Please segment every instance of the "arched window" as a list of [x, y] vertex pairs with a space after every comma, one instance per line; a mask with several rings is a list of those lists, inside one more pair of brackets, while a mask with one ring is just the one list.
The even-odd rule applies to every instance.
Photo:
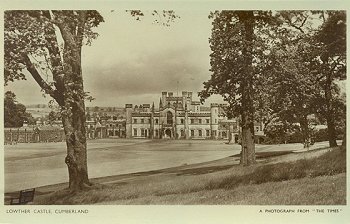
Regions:
[[167, 124], [173, 124], [173, 116], [171, 112], [169, 110], [167, 113]]

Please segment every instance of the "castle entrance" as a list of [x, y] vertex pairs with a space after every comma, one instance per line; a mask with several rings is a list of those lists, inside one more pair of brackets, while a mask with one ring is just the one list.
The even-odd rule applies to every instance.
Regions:
[[172, 133], [171, 129], [166, 129], [165, 132], [165, 137], [168, 138], [172, 138]]

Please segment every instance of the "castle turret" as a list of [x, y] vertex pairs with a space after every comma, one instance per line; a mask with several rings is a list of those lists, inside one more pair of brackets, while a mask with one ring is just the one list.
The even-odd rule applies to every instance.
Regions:
[[192, 92], [188, 92], [188, 101], [187, 99], [188, 103], [188, 109], [190, 109], [192, 102]]
[[125, 105], [126, 111], [126, 138], [131, 138], [132, 136], [132, 119], [133, 105], [131, 104], [127, 104]]
[[154, 102], [153, 102], [151, 110], [151, 114], [150, 125], [150, 138], [153, 139], [154, 137], [154, 114], [155, 110], [154, 106]]
[[184, 125], [185, 135], [185, 139], [189, 139], [189, 125], [188, 112], [188, 108], [186, 103], [185, 105], [185, 116]]
[[163, 107], [162, 100], [160, 97], [159, 104], [159, 109], [161, 109]]
[[187, 91], [182, 91], [182, 103], [184, 109], [187, 102]]
[[166, 102], [167, 92], [162, 92], [162, 96], [161, 101], [163, 106], [166, 106], [168, 104]]
[[151, 112], [150, 104], [143, 104], [142, 107], [144, 112]]
[[212, 102], [210, 111], [211, 113], [211, 136], [213, 139], [217, 139], [218, 135], [218, 128], [219, 112], [219, 108], [218, 104]]

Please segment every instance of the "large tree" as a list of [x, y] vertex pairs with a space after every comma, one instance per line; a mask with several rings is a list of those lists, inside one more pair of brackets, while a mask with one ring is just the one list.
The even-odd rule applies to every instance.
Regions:
[[[290, 123], [299, 123], [305, 147], [307, 146], [310, 133], [308, 115], [315, 114], [327, 121], [328, 129], [328, 138], [331, 146], [336, 146], [336, 120], [341, 112], [342, 104], [339, 98], [339, 85], [335, 81], [340, 80], [345, 78], [345, 13], [342, 11], [281, 11], [276, 14], [283, 23], [277, 37], [281, 41], [272, 48], [271, 57], [273, 61], [273, 65], [271, 69], [272, 78], [266, 84], [269, 90], [269, 98], [270, 106], [273, 112], [277, 114], [279, 118]], [[320, 23], [314, 23], [315, 20]]]
[[301, 39], [296, 43], [291, 43], [285, 42], [284, 47], [276, 47], [278, 52], [273, 52], [271, 57], [274, 63], [273, 69], [271, 71], [272, 77], [267, 83], [270, 100], [270, 106], [273, 112], [285, 123], [292, 124], [299, 123], [302, 136], [302, 142], [305, 147], [309, 147], [311, 134], [311, 131], [308, 117], [316, 111], [314, 105], [315, 95], [317, 95], [317, 84], [309, 69], [309, 64], [305, 57], [310, 52], [309, 44], [304, 43], [305, 39]]
[[249, 165], [255, 163], [254, 126], [255, 117], [254, 119], [255, 109], [254, 104], [257, 98], [258, 88], [266, 66], [265, 61], [268, 54], [267, 45], [272, 41], [267, 38], [268, 27], [276, 22], [270, 11], [216, 11], [209, 16], [213, 19], [212, 34], [210, 40], [210, 47], [212, 51], [210, 58], [212, 76], [210, 80], [204, 83], [204, 89], [200, 94], [201, 99], [204, 100], [212, 94], [220, 94], [229, 104], [227, 108], [228, 115], [235, 116], [240, 116], [242, 132], [242, 142], [241, 165]]
[[[5, 11], [5, 85], [10, 81], [21, 79], [25, 79], [25, 70], [33, 77], [43, 91], [54, 99], [59, 106], [66, 138], [67, 154], [64, 162], [67, 164], [69, 176], [69, 187], [73, 192], [82, 189], [91, 185], [88, 177], [87, 162], [86, 125], [85, 105], [84, 98], [94, 99], [84, 92], [83, 77], [81, 63], [81, 58], [82, 48], [84, 44], [90, 45], [92, 40], [99, 35], [92, 29], [104, 21], [100, 13], [94, 10], [36, 10], [34, 11]], [[172, 10], [152, 11], [151, 13], [155, 18], [155, 23], [168, 26], [174, 19], [178, 17]], [[127, 13], [139, 20], [145, 14], [139, 10], [128, 10]]]
[[323, 11], [321, 12], [317, 12], [323, 20], [323, 24], [314, 37], [315, 54], [312, 63], [314, 69], [314, 73], [322, 87], [321, 92], [321, 98], [319, 101], [323, 105], [319, 105], [321, 114], [326, 117], [329, 143], [331, 147], [337, 146], [336, 139], [336, 115], [338, 111], [337, 105], [339, 102], [339, 85], [335, 82], [346, 78], [346, 11]]
[[90, 44], [92, 39], [96, 38], [97, 34], [93, 32], [92, 28], [98, 26], [103, 20], [102, 16], [96, 11], [85, 10], [79, 11], [75, 10], [63, 11], [55, 10], [51, 11], [38, 10], [34, 11], [5, 11], [5, 84], [16, 79], [25, 79], [25, 70], [27, 70], [44, 92], [52, 97], [57, 103], [61, 109], [62, 120], [66, 137], [67, 155], [65, 159], [68, 168], [69, 176], [69, 188], [73, 191], [78, 190], [90, 185], [87, 167], [87, 152], [85, 122], [85, 108], [84, 99], [86, 95], [84, 91], [81, 61], [81, 51], [84, 43]]

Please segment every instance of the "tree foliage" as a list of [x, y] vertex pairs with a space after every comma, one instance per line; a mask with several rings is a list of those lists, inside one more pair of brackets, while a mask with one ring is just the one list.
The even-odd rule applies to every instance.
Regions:
[[17, 102], [16, 97], [16, 96], [13, 92], [9, 91], [8, 90], [5, 94], [4, 101], [4, 126], [7, 128], [18, 127], [22, 127], [25, 121], [28, 124], [35, 124], [35, 120], [30, 113], [26, 112], [26, 107], [22, 104]]
[[[204, 89], [199, 95], [203, 101], [213, 94], [220, 94], [229, 105], [227, 113], [233, 117], [240, 117], [242, 122], [242, 138], [244, 138], [244, 129], [247, 124], [251, 129], [254, 121], [262, 122], [267, 125], [277, 119], [280, 125], [270, 126], [270, 132], [274, 135], [281, 133], [281, 138], [285, 140], [288, 130], [292, 130], [295, 124], [299, 124], [301, 136], [306, 147], [309, 143], [312, 131], [308, 117], [314, 114], [324, 114], [327, 120], [329, 134], [330, 146], [335, 140], [334, 136], [335, 116], [340, 110], [334, 109], [341, 106], [337, 94], [337, 84], [334, 82], [345, 78], [345, 11], [300, 11], [217, 11], [210, 14], [213, 21], [212, 34], [209, 41], [211, 50], [210, 59], [212, 76], [209, 81], [204, 83]], [[249, 135], [254, 136], [253, 129]], [[242, 144], [242, 152], [244, 149], [244, 144]]]
[[336, 120], [339, 116], [339, 112], [345, 110], [338, 110], [343, 107], [339, 92], [339, 87], [336, 81], [343, 80], [346, 78], [346, 11], [325, 11], [327, 12], [320, 12], [324, 22], [314, 37], [314, 41], [316, 48], [316, 56], [314, 59], [312, 64], [318, 81], [321, 87], [320, 90], [320, 95], [317, 106], [319, 108], [319, 114], [326, 119], [328, 128], [328, 139], [331, 147], [337, 146], [336, 139]]
[[212, 52], [210, 55], [211, 72], [213, 73], [210, 80], [204, 83], [204, 90], [199, 94], [202, 101], [213, 94], [220, 94], [228, 102], [227, 113], [230, 116], [240, 116], [242, 129], [242, 153], [241, 162], [244, 166], [255, 162], [254, 136], [255, 105], [258, 100], [257, 96], [266, 76], [265, 71], [269, 66], [268, 56], [269, 52], [268, 46], [273, 40], [269, 37], [271, 32], [278, 24], [278, 20], [276, 20], [271, 11], [215, 11], [210, 16], [213, 20], [212, 34], [209, 41]]

